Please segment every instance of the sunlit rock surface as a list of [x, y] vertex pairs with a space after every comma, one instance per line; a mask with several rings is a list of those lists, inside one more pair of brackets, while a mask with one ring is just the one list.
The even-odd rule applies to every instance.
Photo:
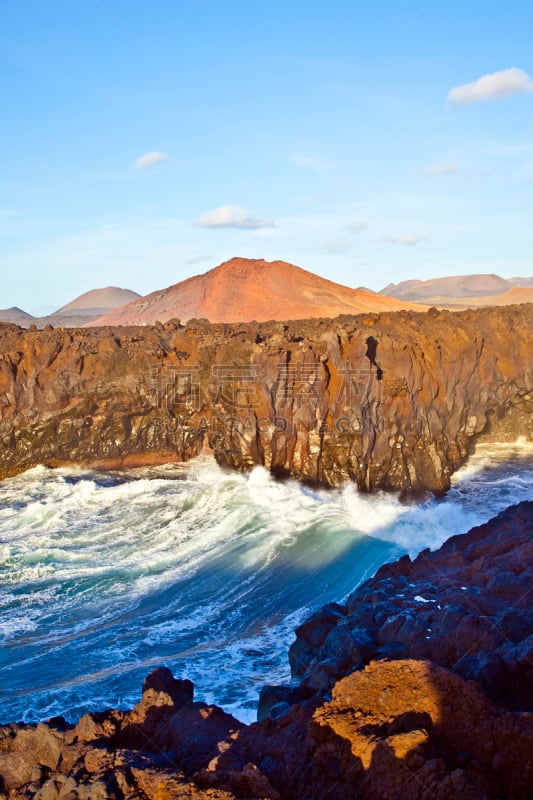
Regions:
[[[164, 666], [153, 670], [143, 683], [141, 700], [131, 711], [109, 710], [84, 715], [75, 726], [59, 718], [37, 725], [9, 724], [0, 728], [0, 798], [12, 800], [79, 800], [84, 797], [99, 800], [175, 800], [185, 798], [272, 800], [344, 800], [355, 797], [365, 800], [431, 800], [530, 800], [533, 783], [533, 713], [524, 710], [530, 702], [532, 660], [530, 642], [533, 631], [530, 602], [533, 529], [533, 503], [521, 503], [467, 534], [453, 537], [435, 554], [423, 553], [411, 564], [405, 557], [381, 570], [349, 598], [347, 607], [332, 604], [305, 624], [307, 639], [317, 647], [327, 626], [332, 631], [350, 617], [381, 615], [374, 637], [378, 643], [392, 626], [397, 631], [414, 630], [410, 624], [394, 625], [406, 609], [418, 625], [428, 625], [426, 603], [452, 610], [458, 637], [451, 636], [445, 613], [431, 609], [432, 637], [417, 633], [408, 638], [407, 654], [422, 646], [417, 658], [386, 658], [377, 651], [367, 664], [344, 664], [344, 673], [318, 695], [292, 687], [291, 705], [283, 693], [270, 693], [271, 716], [247, 727], [221, 709], [194, 700], [192, 682], [175, 679]], [[455, 647], [453, 658], [475, 656], [494, 646], [491, 635], [502, 640], [499, 655], [511, 671], [501, 678], [511, 691], [494, 692], [496, 686], [462, 678], [457, 664], [439, 665]], [[456, 595], [463, 580], [470, 591], [463, 598], [459, 616]], [[343, 641], [330, 643], [331, 659], [343, 649]], [[519, 641], [513, 633], [521, 626]]]
[[505, 442], [521, 436], [533, 438], [531, 336], [532, 305], [457, 313], [441, 312], [384, 314], [282, 323], [212, 325], [202, 320], [145, 327], [27, 331], [12, 325], [0, 325], [0, 475], [6, 477], [38, 464], [54, 466], [75, 463], [92, 466], [115, 467], [185, 460], [210, 451], [221, 465], [243, 469], [262, 463], [274, 473], [332, 487], [350, 479], [363, 489], [446, 490], [452, 473], [464, 462], [476, 437]]

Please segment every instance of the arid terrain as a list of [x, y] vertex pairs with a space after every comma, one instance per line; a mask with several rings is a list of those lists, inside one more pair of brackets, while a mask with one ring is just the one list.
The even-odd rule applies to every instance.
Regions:
[[195, 276], [165, 289], [154, 292], [104, 316], [90, 325], [148, 325], [178, 317], [183, 321], [193, 318], [203, 318], [213, 322], [240, 322], [303, 319], [319, 317], [335, 317], [341, 314], [402, 310], [416, 310], [417, 306], [410, 302], [382, 296], [365, 290], [353, 289], [334, 283], [308, 271], [283, 261], [268, 262], [261, 259], [234, 258], [201, 275]]
[[515, 278], [505, 279], [493, 274], [470, 274], [472, 275], [455, 276], [422, 280], [407, 280], [396, 284], [390, 283], [380, 292], [384, 295], [395, 297], [412, 302], [454, 310], [525, 303], [533, 302], [533, 278]]
[[135, 300], [140, 295], [130, 290], [111, 286], [86, 292], [47, 316], [37, 317], [31, 315], [17, 307], [0, 310], [0, 322], [14, 323], [26, 327], [33, 325], [41, 329], [48, 325], [68, 327], [79, 327], [98, 318], [104, 314], [117, 307]]

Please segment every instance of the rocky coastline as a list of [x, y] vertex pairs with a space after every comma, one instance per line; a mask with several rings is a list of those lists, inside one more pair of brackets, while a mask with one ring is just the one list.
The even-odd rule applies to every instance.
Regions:
[[178, 798], [213, 798], [217, 800], [345, 800], [350, 797], [377, 800], [443, 798], [529, 800], [533, 789], [533, 579], [533, 502], [522, 502], [466, 534], [452, 537], [436, 552], [423, 551], [413, 562], [406, 556], [380, 569], [372, 579], [357, 587], [344, 604], [329, 604], [299, 627], [289, 656], [296, 681], [292, 687], [266, 687], [261, 696], [258, 722], [247, 727], [218, 707], [194, 701], [192, 682], [175, 679], [166, 667], [157, 668], [144, 680], [141, 701], [130, 711], [107, 710], [83, 716], [75, 726], [59, 717], [37, 725], [13, 724], [0, 726], [0, 797], [9, 800], [108, 800], [174, 800]]
[[[533, 572], [533, 503], [524, 502], [505, 511], [486, 524], [449, 539], [434, 553], [424, 549], [412, 562], [408, 555], [379, 569], [375, 575], [351, 593], [344, 604], [332, 603], [320, 609], [296, 630], [296, 639], [288, 652], [292, 676], [298, 680], [300, 693], [307, 691], [327, 696], [336, 682], [350, 672], [361, 669], [374, 660], [427, 659], [469, 680], [475, 680], [490, 699], [509, 709], [533, 712], [533, 604], [532, 600]], [[266, 712], [269, 695], [278, 701], [277, 712], [281, 714], [291, 697], [291, 687], [267, 687], [263, 692], [262, 714]]]
[[187, 460], [203, 453], [212, 453], [219, 464], [242, 471], [261, 463], [278, 477], [292, 477], [311, 484], [334, 487], [351, 480], [363, 491], [381, 489], [407, 492], [447, 491], [452, 473], [463, 464], [476, 441], [511, 441], [520, 436], [533, 439], [531, 344], [532, 304], [454, 313], [431, 308], [425, 314], [405, 311], [279, 323], [211, 324], [205, 320], [171, 321], [150, 327], [26, 330], [14, 325], [0, 324], [0, 479], [41, 464], [53, 467], [68, 465], [114, 468]]

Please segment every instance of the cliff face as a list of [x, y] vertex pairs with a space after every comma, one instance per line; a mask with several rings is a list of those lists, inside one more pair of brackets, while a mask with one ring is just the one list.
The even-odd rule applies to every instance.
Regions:
[[457, 313], [443, 312], [378, 314], [283, 323], [216, 324], [193, 320], [183, 327], [176, 320], [153, 327], [26, 331], [12, 325], [0, 325], [0, 477], [8, 476], [38, 464], [54, 466], [73, 463], [109, 468], [186, 459], [212, 451], [220, 464], [240, 469], [262, 463], [275, 474], [333, 486], [352, 479], [363, 489], [446, 490], [452, 473], [466, 459], [471, 442], [480, 435], [498, 441], [524, 436], [533, 438], [531, 336], [532, 305]]

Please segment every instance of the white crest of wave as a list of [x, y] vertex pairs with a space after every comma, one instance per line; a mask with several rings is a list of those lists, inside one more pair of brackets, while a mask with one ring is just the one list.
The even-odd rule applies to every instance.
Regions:
[[479, 448], [465, 468], [457, 473], [447, 497], [404, 505], [394, 494], [361, 495], [352, 484], [336, 490], [313, 490], [294, 481], [278, 482], [261, 466], [246, 474], [224, 471], [210, 459], [112, 474], [70, 469], [54, 471], [41, 467], [0, 483], [0, 634], [9, 641], [7, 665], [0, 669], [0, 681], [9, 680], [18, 685], [6, 719], [79, 711], [136, 699], [141, 671], [163, 660], [197, 682], [200, 695], [215, 686], [211, 699], [247, 714], [255, 704], [257, 684], [287, 679], [286, 651], [295, 626], [318, 604], [341, 599], [386, 560], [408, 550], [413, 556], [424, 547], [434, 548], [451, 535], [467, 531], [512, 503], [531, 495], [533, 445], [522, 442], [512, 446]]

